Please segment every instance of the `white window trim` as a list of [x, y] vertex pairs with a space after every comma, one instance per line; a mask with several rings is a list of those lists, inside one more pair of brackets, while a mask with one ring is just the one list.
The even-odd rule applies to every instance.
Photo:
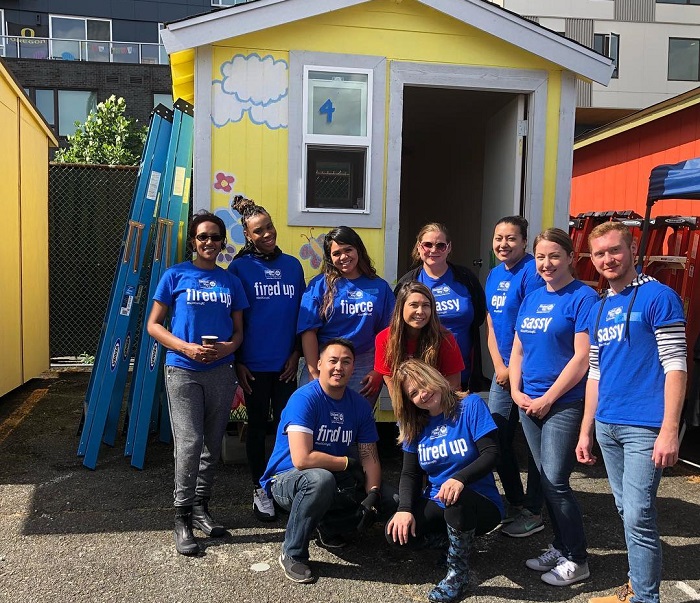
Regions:
[[5, 56], [5, 42], [6, 44], [5, 35], [5, 26], [4, 13], [4, 9], [0, 8], [0, 56]]
[[[381, 228], [383, 224], [385, 120], [386, 78], [386, 61], [385, 57], [290, 51], [289, 111], [288, 190], [288, 224], [295, 226], [336, 226], [341, 223], [351, 227], [372, 228]], [[332, 137], [325, 135], [307, 135], [307, 108], [306, 104], [307, 86], [306, 74], [310, 71], [338, 71], [368, 74], [367, 137], [348, 136]], [[365, 180], [365, 208], [361, 210], [348, 210], [305, 208], [306, 180], [306, 148], [307, 144], [363, 148], [367, 148]]]

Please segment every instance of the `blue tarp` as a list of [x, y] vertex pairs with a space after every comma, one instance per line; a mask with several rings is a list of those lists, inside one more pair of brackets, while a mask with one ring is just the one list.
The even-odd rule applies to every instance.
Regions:
[[648, 197], [649, 201], [656, 201], [662, 199], [700, 199], [700, 158], [695, 158], [671, 165], [660, 165], [651, 170]]

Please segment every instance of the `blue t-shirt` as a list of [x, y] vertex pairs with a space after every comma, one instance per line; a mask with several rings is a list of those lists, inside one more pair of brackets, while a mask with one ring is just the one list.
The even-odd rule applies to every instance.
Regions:
[[320, 344], [332, 338], [343, 337], [353, 342], [357, 355], [374, 349], [375, 335], [388, 326], [392, 315], [395, 299], [393, 292], [387, 283], [380, 277], [371, 278], [363, 275], [355, 279], [340, 278], [336, 282], [336, 292], [331, 314], [327, 320], [321, 318], [320, 312], [326, 287], [325, 276], [321, 274], [312, 279], [302, 297], [297, 328], [299, 334], [311, 329], [318, 329], [317, 337]]
[[[522, 375], [522, 391], [533, 399], [544, 395], [559, 376], [564, 368], [574, 355], [574, 338], [576, 333], [587, 332], [590, 312], [598, 297], [594, 289], [575, 279], [569, 284], [555, 292], [548, 291], [546, 287], [542, 287], [527, 295], [521, 305], [516, 324], [516, 329], [523, 348]], [[579, 382], [561, 396], [555, 403], [566, 403], [584, 399], [586, 375]]]
[[[480, 455], [475, 442], [482, 437], [497, 429], [496, 425], [484, 401], [477, 394], [472, 394], [458, 402], [457, 417], [447, 420], [442, 413], [432, 417], [415, 442], [404, 443], [403, 450], [410, 453], [418, 454], [419, 464], [428, 476], [428, 483], [423, 493], [423, 497], [432, 499], [440, 505], [445, 506], [435, 498], [444, 482], [476, 459]], [[480, 479], [465, 486], [494, 502], [503, 515], [502, 501], [495, 484], [492, 472]]]
[[[598, 345], [600, 374], [596, 419], [605, 423], [655, 427], [660, 427], [663, 419], [665, 375], [660, 360], [654, 331], [660, 327], [676, 323], [686, 323], [680, 298], [671, 288], [653, 280], [640, 285], [628, 286], [619, 293], [599, 301], [590, 312], [590, 323], [591, 345]], [[629, 317], [629, 333], [625, 328], [630, 302], [636, 288], [637, 292]], [[602, 309], [596, 331], [595, 326], [602, 303]]]
[[518, 312], [525, 295], [545, 285], [542, 278], [537, 272], [534, 258], [530, 253], [526, 255], [509, 271], [503, 262], [491, 270], [487, 278], [485, 288], [487, 310], [490, 316], [499, 352], [506, 366], [508, 366], [513, 343]]
[[[192, 262], [184, 262], [173, 266], [166, 270], [156, 289], [153, 299], [171, 308], [170, 329], [171, 333], [186, 342], [201, 344], [201, 335], [217, 335], [220, 342], [229, 341], [233, 334], [232, 312], [248, 308], [248, 302], [240, 280], [236, 276], [217, 266], [211, 270], [198, 269]], [[215, 362], [204, 364], [191, 359], [179, 352], [168, 350], [164, 364], [196, 371], [207, 370], [226, 363], [234, 362], [234, 353]]]
[[470, 330], [474, 317], [474, 308], [470, 293], [465, 285], [455, 280], [452, 270], [448, 269], [446, 273], [437, 279], [432, 278], [426, 274], [425, 270], [421, 269], [417, 277], [418, 282], [425, 284], [432, 292], [436, 302], [437, 312], [441, 324], [451, 332], [457, 341], [464, 362], [465, 368], [461, 374], [461, 383], [468, 383], [471, 372], [471, 365], [472, 343]]
[[305, 286], [302, 266], [296, 258], [286, 254], [282, 254], [272, 260], [267, 261], [252, 255], [246, 255], [234, 260], [227, 269], [240, 279], [250, 305], [243, 313], [244, 325], [244, 338], [237, 355], [238, 360], [244, 364], [252, 371], [280, 372], [294, 349], [296, 340], [296, 327], [301, 299]]
[[317, 379], [295, 390], [282, 413], [280, 423], [277, 431], [274, 449], [260, 483], [270, 496], [270, 483], [273, 478], [294, 468], [291, 456], [287, 430], [289, 426], [299, 426], [313, 431], [313, 449], [334, 456], [346, 456], [352, 443], [374, 443], [379, 439], [371, 408], [364, 397], [347, 387], [341, 400], [336, 400], [326, 395]]

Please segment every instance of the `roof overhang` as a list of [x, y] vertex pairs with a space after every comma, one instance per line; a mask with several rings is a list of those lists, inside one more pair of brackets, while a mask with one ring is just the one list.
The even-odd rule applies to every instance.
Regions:
[[[605, 85], [609, 83], [614, 68], [611, 60], [598, 53], [486, 0], [415, 0], [460, 21], [490, 34], [576, 74], [580, 77]], [[216, 42], [366, 3], [373, 0], [259, 0], [167, 24], [165, 29], [161, 31], [161, 38], [168, 54], [211, 44]]]

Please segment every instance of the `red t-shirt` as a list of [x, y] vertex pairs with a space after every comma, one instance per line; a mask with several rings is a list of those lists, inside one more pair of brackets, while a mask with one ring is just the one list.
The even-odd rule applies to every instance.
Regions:
[[[453, 335], [448, 331], [444, 329], [438, 356], [438, 364], [437, 368], [442, 375], [446, 377], [454, 374], [461, 373], [465, 367], [463, 359], [457, 343]], [[387, 327], [376, 335], [375, 342], [375, 353], [374, 370], [382, 375], [391, 376], [391, 370], [387, 362], [387, 350], [390, 328]], [[416, 351], [417, 345], [417, 340], [407, 340], [406, 358], [413, 358]]]

